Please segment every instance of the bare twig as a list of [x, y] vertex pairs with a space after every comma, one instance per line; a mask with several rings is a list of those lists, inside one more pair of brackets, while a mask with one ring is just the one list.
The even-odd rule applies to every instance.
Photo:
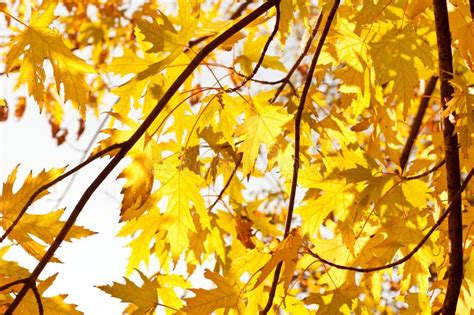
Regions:
[[403, 173], [405, 169], [412, 149], [415, 141], [419, 133], [423, 118], [429, 103], [430, 98], [435, 88], [438, 77], [433, 75], [429, 80], [419, 104], [418, 109], [416, 115], [413, 120], [409, 136], [402, 152], [400, 159], [400, 163], [401, 173]]
[[[295, 127], [294, 160], [290, 195], [289, 199], [288, 212], [285, 224], [284, 238], [288, 237], [290, 232], [294, 207], [299, 170], [300, 142], [300, 127], [304, 108], [307, 96], [313, 79], [313, 75], [323, 46], [340, 2], [339, 0], [336, 0], [333, 5], [329, 14], [315, 52], [313, 56], [303, 89], [295, 118]], [[276, 267], [266, 306], [259, 314], [266, 315], [272, 306], [283, 262], [280, 262]]]
[[52, 244], [32, 272], [29, 278], [7, 310], [5, 314], [9, 315], [13, 313], [26, 294], [32, 287], [38, 277], [55, 253], [74, 224], [87, 202], [95, 191], [125, 156], [130, 149], [134, 146], [162, 111], [165, 106], [185, 81], [208, 55], [231, 36], [235, 34], [269, 10], [277, 4], [278, 0], [269, 0], [250, 13], [214, 39], [208, 44], [200, 50], [178, 77], [162, 96], [151, 112], [144, 121], [128, 140], [124, 143], [120, 150], [96, 178], [86, 190], [78, 202], [59, 233]]
[[[441, 225], [452, 210], [455, 209], [455, 203], [451, 202], [446, 210], [442, 214], [434, 225], [430, 229], [428, 232], [416, 246], [404, 257], [392, 263], [381, 266], [365, 268], [361, 268], [342, 265], [331, 262], [323, 258], [318, 254], [312, 251], [307, 247], [305, 248], [307, 253], [314, 257], [320, 261], [330, 266], [340, 269], [366, 273], [373, 272], [385, 269], [392, 268], [405, 262], [409, 260], [412, 256], [418, 252], [418, 251], [430, 237], [437, 228]], [[458, 191], [455, 196], [456, 198], [460, 198], [462, 193], [467, 186], [474, 172], [472, 168], [471, 170]]]
[[86, 160], [67, 172], [46, 184], [37, 189], [30, 197], [15, 219], [0, 238], [0, 242], [3, 242], [13, 230], [26, 212], [29, 207], [39, 195], [43, 192], [56, 184], [69, 176], [75, 173], [95, 160], [114, 150], [120, 149], [124, 143], [118, 143], [110, 146], [98, 152]]

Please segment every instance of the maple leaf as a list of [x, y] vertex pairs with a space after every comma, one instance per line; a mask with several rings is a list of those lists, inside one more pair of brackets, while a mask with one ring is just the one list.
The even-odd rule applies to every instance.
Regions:
[[[25, 213], [17, 225], [7, 237], [21, 246], [30, 254], [38, 259], [42, 257], [45, 252], [45, 247], [36, 241], [32, 236], [35, 236], [48, 244], [52, 243], [57, 234], [62, 227], [64, 222], [59, 219], [65, 210], [60, 210], [44, 214], [29, 214]], [[10, 174], [3, 186], [0, 198], [0, 213], [1, 215], [0, 224], [5, 230], [12, 225], [17, 216], [27, 203], [31, 196], [44, 185], [61, 175], [64, 169], [55, 169], [48, 171], [43, 171], [35, 177], [30, 173], [25, 180], [21, 188], [14, 194], [12, 189], [17, 175], [18, 165]], [[74, 226], [68, 234], [66, 240], [88, 236], [95, 233], [78, 226]], [[48, 194], [48, 190], [44, 190], [33, 200], [35, 201]], [[54, 258], [53, 261], [58, 261]]]
[[236, 131], [236, 135], [238, 136], [246, 134], [245, 139], [238, 151], [243, 153], [243, 173], [247, 174], [252, 171], [256, 159], [258, 155], [259, 149], [261, 144], [265, 144], [268, 146], [276, 142], [276, 138], [282, 133], [282, 127], [289, 119], [288, 115], [284, 113], [283, 109], [277, 106], [268, 105], [264, 107], [263, 103], [255, 102], [253, 108], [250, 109], [250, 114], [242, 125], [239, 125]]
[[[45, 0], [38, 10], [33, 11], [29, 26], [22, 32], [13, 39], [11, 48], [7, 56], [6, 65], [7, 72], [20, 63], [20, 75], [18, 80], [18, 84], [27, 83], [29, 94], [32, 95], [42, 108], [44, 101], [44, 96], [46, 74], [43, 66], [45, 59], [51, 62], [58, 92], [62, 84], [64, 90], [64, 97], [66, 101], [71, 100], [74, 105], [78, 108], [83, 118], [85, 118], [85, 107], [88, 102], [88, 96], [89, 87], [85, 79], [85, 74], [94, 72], [94, 69], [72, 53], [64, 43], [59, 32], [53, 29], [49, 28], [49, 26], [55, 18], [54, 13], [57, 1], [53, 0]], [[20, 62], [21, 55], [23, 57]]]
[[466, 159], [469, 159], [469, 150], [472, 146], [474, 131], [474, 93], [470, 90], [469, 83], [469, 79], [463, 76], [456, 76], [452, 81], [451, 79], [451, 84], [454, 88], [454, 92], [452, 97], [443, 113], [444, 118], [448, 117], [455, 112], [455, 116], [456, 122], [455, 129], [459, 134], [459, 140], [461, 145], [460, 149]]
[[[55, 274], [50, 277], [44, 280], [39, 282], [37, 286], [38, 291], [41, 295], [42, 305], [44, 310], [44, 314], [56, 314], [58, 315], [67, 314], [77, 315], [84, 314], [76, 309], [76, 305], [65, 302], [67, 295], [44, 296], [44, 293], [53, 283], [56, 280], [57, 274]], [[18, 314], [36, 314], [38, 311], [38, 303], [32, 292], [29, 292], [25, 298], [17, 309]]]
[[190, 204], [194, 205], [194, 209], [198, 213], [202, 226], [210, 228], [210, 221], [206, 210], [204, 206], [204, 202], [199, 189], [203, 182], [202, 178], [197, 175], [183, 165], [181, 160], [175, 157], [167, 158], [165, 163], [155, 164], [155, 178], [160, 181], [161, 185], [157, 191], [164, 197], [168, 196], [167, 209], [165, 216], [177, 223], [167, 227], [167, 238], [169, 243], [174, 245], [170, 248], [174, 257], [176, 260], [185, 248], [189, 247], [189, 241], [188, 232], [195, 232], [196, 230], [192, 217]]
[[153, 314], [158, 304], [158, 297], [157, 293], [158, 285], [157, 281], [152, 281], [141, 272], [136, 269], [143, 283], [141, 286], [139, 286], [127, 278], [125, 278], [125, 284], [115, 282], [111, 285], [98, 286], [99, 289], [109, 294], [113, 297], [121, 300], [122, 302], [134, 304], [136, 307], [132, 314], [136, 315], [143, 314]]
[[302, 244], [303, 239], [298, 230], [299, 229], [294, 229], [289, 236], [284, 239], [278, 246], [273, 253], [271, 258], [260, 270], [260, 274], [253, 288], [255, 288], [260, 285], [280, 262], [284, 262], [284, 268], [281, 280], [284, 284], [285, 291], [288, 290], [290, 283], [291, 283], [298, 258], [298, 252]]
[[240, 296], [240, 290], [236, 284], [231, 279], [225, 278], [215, 272], [206, 269], [204, 276], [208, 279], [214, 282], [217, 286], [217, 288], [209, 290], [201, 289], [190, 289], [197, 295], [194, 297], [185, 299], [187, 305], [180, 310], [189, 315], [209, 314], [218, 309], [223, 308], [227, 310], [234, 308], [242, 310], [242, 303]]
[[453, 11], [449, 13], [450, 17], [449, 19], [450, 25], [450, 29], [452, 34], [453, 40], [457, 45], [456, 45], [460, 52], [462, 57], [464, 58], [472, 71], [474, 71], [474, 40], [474, 19], [472, 18], [469, 6], [462, 1], [457, 0], [452, 2], [455, 7]]

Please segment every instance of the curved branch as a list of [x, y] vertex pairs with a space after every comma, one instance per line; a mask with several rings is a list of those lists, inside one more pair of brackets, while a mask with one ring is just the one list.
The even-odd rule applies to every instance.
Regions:
[[117, 149], [120, 149], [124, 143], [120, 143], [118, 144], [114, 144], [98, 152], [92, 156], [69, 171], [37, 189], [30, 197], [15, 219], [12, 223], [0, 238], [0, 243], [4, 241], [7, 237], [13, 230], [26, 212], [29, 207], [40, 194], [64, 179], [73, 174], [97, 159], [110, 152]]
[[437, 76], [432, 76], [429, 80], [419, 104], [417, 112], [413, 120], [409, 136], [400, 158], [400, 162], [401, 174], [405, 170], [410, 154], [417, 136], [418, 136], [424, 115], [428, 106], [430, 98], [436, 86], [438, 78]]
[[290, 84], [291, 85], [290, 79], [294, 72], [295, 72], [302, 61], [304, 57], [305, 57], [311, 46], [312, 42], [316, 35], [319, 29], [320, 25], [322, 21], [322, 14], [321, 12], [316, 23], [315, 27], [314, 27], [308, 40], [303, 51], [295, 62], [285, 78], [279, 80], [281, 84], [278, 88], [274, 96], [270, 102], [273, 103], [278, 97], [283, 90], [286, 84]]
[[440, 168], [445, 164], [446, 160], [444, 159], [441, 160], [441, 161], [432, 168], [420, 174], [411, 176], [404, 177], [404, 179], [408, 181], [418, 179], [426, 176], [434, 172]]
[[204, 47], [199, 52], [176, 79], [163, 95], [151, 112], [144, 121], [129, 139], [124, 143], [120, 150], [90, 185], [86, 190], [78, 202], [52, 244], [43, 257], [32, 272], [29, 278], [7, 310], [5, 314], [10, 315], [13, 313], [26, 294], [32, 287], [38, 277], [55, 253], [76, 221], [82, 210], [94, 192], [125, 156], [130, 149], [134, 146], [152, 124], [156, 118], [162, 111], [165, 106], [181, 86], [207, 56], [215, 49], [230, 37], [238, 32], [277, 4], [279, 0], [269, 0], [247, 15], [214, 39]]
[[36, 285], [33, 285], [32, 287], [32, 291], [33, 293], [38, 306], [38, 313], [39, 315], [43, 315], [44, 313], [44, 308], [42, 303], [41, 296], [38, 290]]
[[236, 87], [227, 89], [226, 92], [231, 93], [238, 91], [241, 88], [255, 76], [259, 69], [266, 55], [266, 53], [270, 45], [273, 40], [279, 29], [279, 25], [280, 19], [281, 14], [279, 6], [280, 0], [276, 0], [275, 6], [276, 10], [276, 16], [275, 25], [272, 32], [268, 38], [263, 48], [256, 65], [250, 75], [245, 77], [245, 79], [237, 86]]
[[[321, 52], [330, 28], [332, 21], [334, 18], [340, 2], [340, 0], [335, 0], [335, 1], [330, 11], [317, 47], [312, 59], [311, 63], [305, 82], [295, 118], [295, 132], [294, 155], [294, 161], [290, 195], [289, 199], [288, 212], [285, 224], [284, 238], [288, 237], [290, 232], [293, 213], [295, 200], [299, 169], [300, 141], [300, 132], [302, 116], [307, 96], [313, 79], [313, 75]], [[260, 313], [261, 314], [266, 315], [273, 304], [273, 301], [278, 283], [283, 261], [281, 261], [276, 267], [266, 306]]]
[[[437, 221], [431, 228], [428, 232], [416, 246], [404, 257], [392, 263], [387, 264], [382, 266], [367, 268], [361, 268], [342, 265], [337, 264], [329, 261], [323, 258], [318, 254], [312, 251], [307, 247], [305, 248], [307, 253], [314, 257], [320, 261], [330, 266], [340, 269], [353, 271], [365, 273], [377, 271], [394, 267], [403, 263], [409, 260], [424, 244], [428, 240], [432, 234], [443, 222], [452, 210], [455, 209], [456, 204], [455, 202], [451, 202], [447, 209], [443, 213]], [[474, 172], [474, 169], [471, 170], [458, 191], [455, 196], [456, 198], [460, 198], [462, 193], [465, 189], [471, 178]]]

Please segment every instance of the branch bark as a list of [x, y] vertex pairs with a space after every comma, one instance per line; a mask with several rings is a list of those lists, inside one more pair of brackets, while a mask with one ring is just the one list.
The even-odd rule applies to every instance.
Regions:
[[[455, 132], [454, 125], [447, 116], [443, 121], [444, 126], [443, 133], [447, 175], [448, 196], [449, 202], [453, 204], [453, 208], [449, 216], [448, 222], [449, 228], [450, 250], [449, 260], [450, 262], [448, 284], [442, 312], [444, 314], [455, 314], [458, 299], [463, 277], [463, 251], [462, 228], [462, 205], [460, 196], [456, 197], [456, 192], [459, 190], [461, 181], [457, 134]], [[441, 83], [440, 91], [442, 108], [445, 109], [447, 102], [451, 99], [453, 92], [453, 88], [449, 82], [453, 77], [453, 67], [451, 47], [451, 35], [449, 27], [449, 21], [446, 0], [433, 0], [437, 41], [439, 64], [439, 75]]]
[[[287, 218], [285, 225], [284, 238], [288, 237], [290, 232], [293, 214], [299, 170], [300, 140], [300, 127], [304, 108], [307, 96], [312, 82], [315, 69], [321, 52], [331, 25], [333, 19], [340, 4], [340, 0], [335, 0], [327, 19], [317, 47], [312, 59], [305, 82], [295, 118], [295, 132], [294, 155], [294, 159], [292, 179]], [[268, 300], [265, 307], [259, 314], [266, 315], [272, 306], [283, 262], [280, 262], [275, 269], [274, 276], [270, 290]]]
[[436, 76], [432, 76], [427, 84], [421, 100], [416, 114], [413, 120], [409, 136], [400, 158], [400, 163], [401, 173], [403, 173], [405, 169], [412, 149], [417, 136], [418, 136], [424, 115], [426, 111], [431, 96], [435, 88], [438, 77]]
[[30, 276], [18, 294], [10, 305], [5, 314], [10, 315], [13, 313], [26, 294], [35, 284], [38, 277], [64, 240], [66, 236], [74, 224], [86, 204], [92, 195], [105, 179], [113, 170], [142, 136], [151, 125], [169, 101], [185, 81], [211, 52], [233, 35], [241, 30], [276, 5], [280, 1], [276, 0], [269, 0], [240, 20], [204, 47], [199, 52], [178, 77], [163, 95], [151, 112], [144, 121], [129, 139], [124, 143], [122, 148], [96, 178], [86, 190], [78, 202], [59, 233], [43, 257], [32, 272]]

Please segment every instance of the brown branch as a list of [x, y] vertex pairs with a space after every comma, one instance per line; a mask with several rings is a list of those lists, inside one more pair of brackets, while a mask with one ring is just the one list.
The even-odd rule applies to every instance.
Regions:
[[10, 315], [13, 313], [26, 294], [55, 253], [74, 224], [87, 202], [95, 191], [125, 156], [130, 149], [134, 146], [162, 111], [165, 106], [185, 81], [211, 52], [228, 39], [276, 5], [278, 0], [269, 0], [247, 15], [214, 39], [200, 50], [178, 77], [165, 92], [151, 112], [144, 121], [129, 139], [124, 143], [120, 150], [109, 163], [95, 179], [83, 194], [68, 218], [63, 227], [56, 237], [54, 241], [32, 272], [29, 278], [7, 310], [5, 314]]
[[[463, 278], [463, 247], [462, 224], [462, 205], [460, 196], [456, 198], [456, 193], [459, 189], [461, 183], [460, 166], [457, 135], [455, 131], [455, 127], [448, 117], [443, 119], [444, 126], [443, 135], [446, 164], [448, 199], [453, 205], [453, 209], [449, 216], [449, 230], [450, 248], [449, 259], [450, 265], [446, 296], [443, 305], [443, 314], [455, 314], [457, 303], [459, 296]], [[451, 36], [450, 32], [447, 5], [446, 0], [433, 0], [439, 64], [439, 75], [441, 83], [440, 90], [441, 104], [443, 109], [446, 109], [446, 104], [452, 97], [454, 90], [449, 81], [453, 78], [453, 65], [451, 47]]]
[[18, 284], [25, 283], [28, 281], [28, 278], [24, 278], [26, 279], [19, 279], [12, 282], [6, 284], [2, 286], [0, 286], [0, 292], [5, 290], [13, 286]]
[[[455, 209], [455, 203], [451, 202], [446, 210], [442, 214], [434, 225], [430, 229], [428, 232], [416, 246], [404, 257], [392, 263], [387, 264], [382, 266], [367, 268], [361, 268], [342, 265], [337, 264], [329, 261], [323, 258], [318, 254], [312, 251], [306, 246], [306, 252], [317, 259], [326, 264], [335, 268], [340, 269], [366, 273], [373, 272], [385, 269], [392, 268], [405, 262], [409, 260], [424, 244], [430, 237], [434, 232], [443, 222], [450, 213], [452, 211]], [[463, 192], [467, 186], [471, 178], [474, 173], [474, 169], [471, 170], [464, 181], [462, 185], [455, 195], [456, 198], [460, 198]]]
[[[313, 79], [313, 75], [321, 52], [340, 2], [340, 0], [335, 0], [335, 1], [330, 11], [317, 47], [312, 59], [305, 82], [295, 118], [294, 161], [290, 195], [289, 199], [288, 212], [285, 224], [284, 238], [288, 237], [291, 228], [297, 185], [299, 168], [300, 144], [300, 132], [302, 116], [307, 96]], [[281, 261], [276, 267], [266, 306], [259, 314], [266, 315], [272, 306], [283, 262]]]
[[417, 175], [404, 177], [404, 179], [408, 181], [418, 179], [426, 176], [434, 172], [440, 168], [445, 164], [445, 159], [442, 159], [441, 161], [432, 168], [422, 173]]
[[285, 78], [281, 79], [281, 84], [278, 88], [274, 96], [270, 102], [272, 103], [276, 100], [283, 90], [286, 84], [290, 84], [291, 87], [292, 85], [290, 79], [308, 52], [311, 46], [312, 42], [316, 35], [319, 29], [320, 25], [322, 21], [322, 15], [321, 12], [316, 23], [315, 27], [314, 27], [308, 40], [303, 51], [295, 62]]
[[37, 189], [30, 197], [15, 219], [0, 238], [0, 243], [4, 241], [13, 230], [26, 212], [29, 207], [39, 195], [43, 192], [56, 184], [69, 176], [75, 173], [95, 160], [112, 151], [118, 149], [122, 147], [123, 143], [119, 143], [110, 146], [98, 152], [92, 156], [69, 171]]
[[470, 6], [470, 8], [471, 18], [474, 19], [474, 0], [469, 0]]
[[400, 165], [401, 173], [403, 173], [405, 169], [412, 149], [415, 141], [419, 133], [423, 118], [429, 103], [430, 98], [435, 88], [438, 78], [437, 76], [432, 76], [428, 82], [426, 86], [425, 90], [419, 104], [417, 112], [413, 120], [409, 136], [406, 143], [401, 155], [400, 160]]
[[212, 211], [212, 210], [216, 205], [222, 198], [225, 192], [230, 185], [231, 182], [236, 173], [237, 170], [241, 163], [243, 156], [242, 152], [241, 154], [240, 152], [240, 156], [237, 162], [236, 163], [234, 168], [226, 183], [214, 202], [213, 203], [208, 209], [208, 212]]
[[251, 74], [244, 79], [240, 84], [233, 88], [230, 88], [226, 90], [227, 93], [231, 93], [235, 92], [239, 90], [255, 76], [264, 60], [267, 51], [270, 45], [273, 40], [279, 29], [280, 18], [281, 14], [279, 6], [280, 0], [276, 0], [275, 9], [276, 7], [276, 18], [274, 27], [272, 32], [268, 38], [264, 46], [257, 62]]
[[38, 306], [38, 313], [39, 315], [43, 315], [44, 314], [44, 310], [41, 298], [41, 296], [38, 290], [36, 285], [33, 285], [32, 287], [32, 291], [33, 293]]
[[246, 1], [242, 3], [230, 17], [232, 20], [236, 19], [241, 16], [244, 11], [253, 1], [251, 0], [246, 0]]

